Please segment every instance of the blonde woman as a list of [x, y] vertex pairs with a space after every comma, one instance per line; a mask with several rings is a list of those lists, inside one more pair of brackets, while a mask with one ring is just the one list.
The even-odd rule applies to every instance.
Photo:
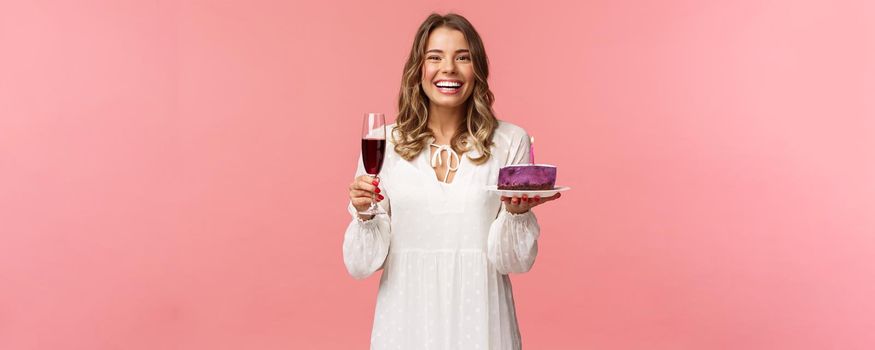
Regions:
[[[535, 260], [540, 229], [531, 208], [560, 197], [536, 198], [500, 197], [484, 188], [488, 185], [496, 185], [499, 167], [527, 162], [529, 158], [529, 137], [522, 128], [496, 119], [492, 110], [493, 96], [489, 88], [487, 58], [482, 41], [472, 25], [463, 16], [431, 14], [418, 29], [403, 73], [396, 124], [388, 125], [386, 154], [379, 180], [367, 175], [360, 159], [356, 177], [349, 187], [351, 221], [344, 235], [343, 256], [348, 271], [355, 279], [363, 279], [383, 268], [371, 337], [371, 349], [521, 349], [509, 274], [528, 272]], [[367, 216], [358, 214], [369, 206], [373, 194], [388, 215]]]

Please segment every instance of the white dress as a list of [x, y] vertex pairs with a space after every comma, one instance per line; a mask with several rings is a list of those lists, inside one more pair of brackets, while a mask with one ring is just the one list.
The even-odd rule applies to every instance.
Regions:
[[[509, 273], [526, 273], [534, 263], [540, 229], [532, 211], [517, 215], [507, 213], [498, 195], [484, 189], [488, 185], [496, 185], [499, 167], [511, 164], [528, 163], [529, 139], [523, 128], [501, 121], [493, 137], [492, 155], [486, 164], [476, 165], [464, 154], [459, 160], [454, 180], [449, 184], [439, 181], [431, 164], [441, 159], [430, 155], [446, 151], [451, 165], [456, 163], [450, 147], [428, 147], [411, 161], [406, 161], [395, 152], [391, 136], [387, 142], [385, 159], [380, 175], [381, 194], [386, 198], [379, 204], [389, 213], [361, 222], [350, 203], [348, 209], [353, 218], [345, 233], [343, 244], [344, 263], [352, 278], [363, 279], [382, 268], [371, 339], [371, 349], [433, 350], [468, 349], [491, 350], [520, 349], [521, 345]], [[364, 174], [361, 158], [356, 176]], [[472, 157], [480, 154], [469, 151]]]

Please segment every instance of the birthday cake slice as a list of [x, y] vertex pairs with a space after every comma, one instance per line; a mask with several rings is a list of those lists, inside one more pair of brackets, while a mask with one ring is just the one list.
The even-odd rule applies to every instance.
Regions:
[[557, 171], [557, 167], [552, 165], [538, 164], [520, 164], [516, 165], [511, 165], [500, 168], [499, 172], [497, 188], [501, 190], [549, 190], [554, 189]]

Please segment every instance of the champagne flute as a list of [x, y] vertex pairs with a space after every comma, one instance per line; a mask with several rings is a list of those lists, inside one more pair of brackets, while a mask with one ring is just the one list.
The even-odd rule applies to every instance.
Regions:
[[[381, 169], [384, 158], [386, 143], [386, 128], [385, 115], [382, 113], [366, 113], [363, 118], [362, 137], [362, 156], [364, 168], [368, 175], [377, 177]], [[359, 214], [368, 215], [387, 214], [381, 207], [377, 206], [376, 199], [376, 194], [373, 194], [370, 207], [364, 211], [360, 211]]]

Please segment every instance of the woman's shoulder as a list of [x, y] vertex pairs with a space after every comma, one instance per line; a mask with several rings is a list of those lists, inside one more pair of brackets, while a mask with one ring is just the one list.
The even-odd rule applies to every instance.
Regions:
[[397, 143], [395, 138], [400, 137], [400, 136], [396, 130], [397, 123], [393, 123], [392, 124], [388, 124], [386, 127], [388, 137], [386, 137], [387, 145], [391, 145], [393, 146]]
[[521, 127], [517, 125], [503, 120], [498, 120], [498, 126], [495, 131], [493, 138], [494, 142], [504, 142], [509, 144], [521, 139], [528, 138], [527, 132]]

